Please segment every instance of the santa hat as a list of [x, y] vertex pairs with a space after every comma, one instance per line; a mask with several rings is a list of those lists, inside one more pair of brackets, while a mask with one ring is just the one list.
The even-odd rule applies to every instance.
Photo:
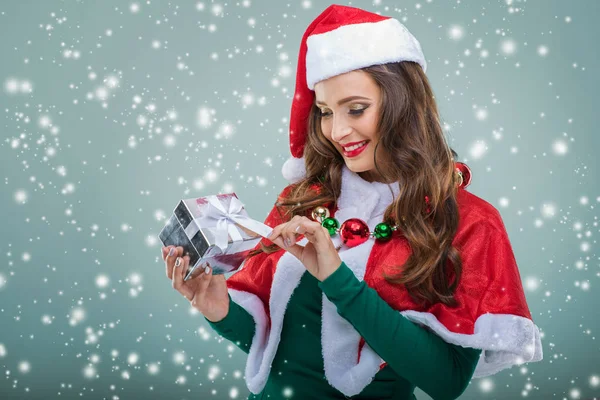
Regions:
[[307, 136], [308, 118], [314, 98], [314, 85], [318, 82], [340, 74], [372, 65], [404, 61], [412, 61], [418, 63], [426, 72], [426, 62], [420, 45], [416, 38], [396, 19], [369, 12], [358, 8], [334, 4], [326, 8], [307, 28], [302, 38], [298, 60], [295, 94], [292, 103], [290, 122], [290, 143], [291, 157], [283, 164], [282, 173], [285, 179], [293, 183], [303, 178], [306, 173], [303, 152]]

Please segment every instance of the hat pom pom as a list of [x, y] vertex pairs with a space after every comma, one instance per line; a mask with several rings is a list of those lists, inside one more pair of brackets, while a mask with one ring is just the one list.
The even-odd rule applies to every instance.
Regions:
[[282, 169], [282, 174], [285, 179], [291, 183], [294, 183], [300, 180], [306, 176], [305, 160], [304, 157], [299, 158], [295, 157], [289, 157], [284, 163]]

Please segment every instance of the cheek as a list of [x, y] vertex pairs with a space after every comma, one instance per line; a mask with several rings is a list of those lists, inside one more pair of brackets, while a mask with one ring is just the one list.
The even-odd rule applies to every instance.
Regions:
[[331, 139], [331, 123], [326, 119], [321, 119], [320, 125], [322, 133], [325, 136], [329, 139]]
[[361, 119], [360, 124], [360, 128], [362, 133], [367, 136], [371, 139], [375, 139], [377, 132], [377, 115], [373, 113]]

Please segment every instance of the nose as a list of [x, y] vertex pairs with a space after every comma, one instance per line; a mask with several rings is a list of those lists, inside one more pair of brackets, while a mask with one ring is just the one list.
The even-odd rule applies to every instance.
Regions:
[[343, 140], [343, 138], [351, 133], [352, 127], [347, 124], [344, 118], [337, 118], [336, 119], [334, 115], [331, 130], [331, 136], [332, 140], [338, 143]]

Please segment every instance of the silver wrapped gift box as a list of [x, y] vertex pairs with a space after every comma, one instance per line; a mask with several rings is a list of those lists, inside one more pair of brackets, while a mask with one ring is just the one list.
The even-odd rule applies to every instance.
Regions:
[[199, 266], [206, 263], [212, 268], [213, 274], [223, 274], [237, 270], [252, 249], [258, 244], [262, 237], [267, 237], [272, 228], [249, 217], [242, 203], [234, 192], [181, 200], [174, 210], [171, 216], [159, 234], [159, 238], [164, 246], [174, 245], [184, 247], [183, 255], [190, 255], [190, 261], [184, 280], [188, 280], [204, 272]]

